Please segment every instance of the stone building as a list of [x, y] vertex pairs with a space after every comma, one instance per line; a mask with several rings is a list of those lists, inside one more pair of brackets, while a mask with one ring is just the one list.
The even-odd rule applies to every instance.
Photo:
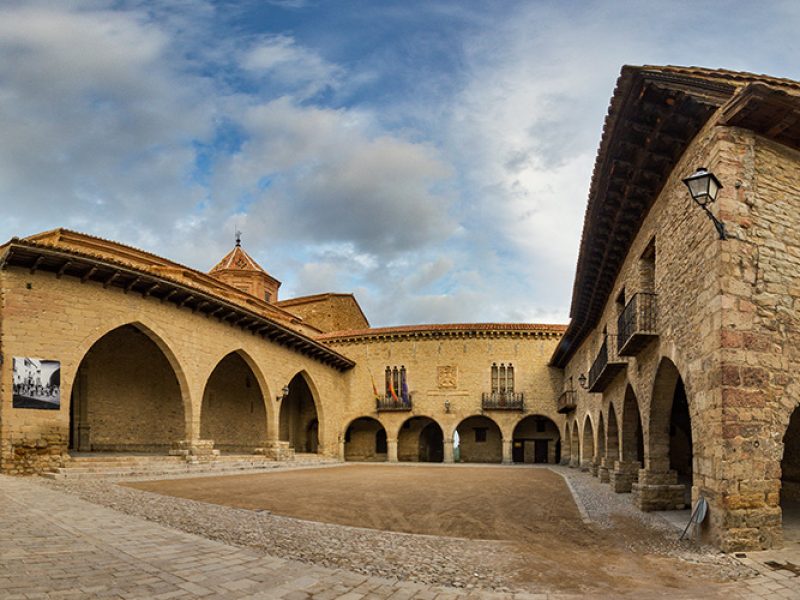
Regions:
[[[207, 274], [125, 245], [61, 229], [0, 245], [0, 472], [19, 474], [41, 473], [98, 453], [151, 453], [194, 464], [244, 455], [284, 461], [299, 453], [362, 461], [562, 462], [589, 471], [644, 510], [680, 509], [702, 498], [709, 504], [703, 535], [723, 550], [765, 548], [780, 544], [785, 515], [800, 508], [800, 385], [794, 376], [800, 345], [800, 83], [750, 74], [677, 67], [624, 67], [612, 98], [590, 187], [568, 325], [462, 324], [372, 328], [353, 295], [326, 293], [291, 299], [279, 299], [280, 282], [261, 268], [239, 244]], [[693, 203], [682, 180], [702, 165], [712, 171], [724, 186], [707, 213]], [[725, 224], [718, 232], [708, 215]]]
[[[0, 347], [3, 359], [0, 389], [0, 470], [12, 474], [38, 473], [79, 462], [77, 458], [92, 453], [144, 453], [185, 456], [187, 461], [217, 461], [228, 455], [256, 455], [266, 460], [287, 459], [300, 452], [340, 459], [450, 462], [455, 460], [454, 439], [463, 442], [462, 462], [557, 462], [564, 419], [556, 411], [554, 399], [561, 387], [561, 370], [547, 363], [565, 327], [522, 324], [444, 325], [372, 329], [352, 294], [322, 294], [285, 300], [278, 298], [279, 281], [265, 272], [239, 244], [207, 274], [125, 245], [61, 229], [11, 241], [0, 248], [0, 294]], [[14, 364], [16, 360], [59, 365], [61, 401], [56, 410], [38, 410], [18, 403]], [[385, 374], [388, 368], [398, 379], [390, 391]]]
[[[677, 67], [624, 67], [612, 97], [590, 189], [574, 287], [570, 323], [550, 362], [565, 371], [559, 410], [567, 416], [566, 448], [571, 464], [589, 469], [619, 492], [632, 491], [633, 501], [643, 510], [676, 509], [702, 497], [709, 503], [704, 535], [724, 550], [767, 548], [781, 542], [782, 508], [796, 510], [800, 483], [800, 427], [797, 380], [800, 280], [800, 83], [750, 74]], [[702, 166], [712, 171], [724, 186], [711, 209], [727, 230], [727, 239], [721, 239], [711, 219], [693, 202], [682, 180]]]

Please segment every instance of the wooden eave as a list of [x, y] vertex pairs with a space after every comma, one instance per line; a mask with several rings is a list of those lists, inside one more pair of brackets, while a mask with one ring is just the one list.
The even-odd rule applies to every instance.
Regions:
[[721, 123], [728, 126], [746, 128], [762, 136], [794, 149], [800, 149], [800, 96], [760, 83], [748, 84], [724, 109], [721, 116]]
[[574, 283], [569, 326], [551, 359], [550, 365], [563, 367], [599, 321], [625, 258], [643, 221], [683, 153], [714, 112], [731, 97], [736, 88], [733, 84], [715, 79], [707, 80], [697, 76], [638, 67], [624, 67], [611, 102], [593, 173]]
[[225, 321], [299, 353], [341, 371], [355, 367], [355, 362], [322, 344], [300, 333], [287, 328], [272, 320], [207, 292], [193, 288], [149, 272], [84, 255], [40, 246], [35, 243], [14, 238], [2, 248], [3, 253], [0, 257], [0, 269], [15, 268], [27, 269], [32, 273], [42, 271], [54, 273], [56, 277], [68, 276], [77, 278], [83, 283], [93, 281], [107, 287], [119, 288], [126, 293], [139, 293], [145, 298], [149, 297]]

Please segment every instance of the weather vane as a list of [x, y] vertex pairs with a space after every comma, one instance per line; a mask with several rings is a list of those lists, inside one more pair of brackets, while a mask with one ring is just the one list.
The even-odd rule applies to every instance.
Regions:
[[241, 231], [237, 230], [235, 230], [235, 235], [236, 245], [237, 247], [241, 246]]

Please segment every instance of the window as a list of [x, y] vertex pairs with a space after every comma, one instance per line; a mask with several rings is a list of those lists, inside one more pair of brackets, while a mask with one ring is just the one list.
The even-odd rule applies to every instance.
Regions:
[[656, 256], [655, 237], [648, 244], [639, 261], [639, 282], [640, 290], [646, 292], [651, 292], [655, 291], [655, 268]]
[[406, 368], [402, 366], [399, 368], [395, 366], [391, 367], [387, 366], [385, 370], [385, 399], [396, 401], [406, 404], [410, 403], [410, 397], [408, 389]]
[[482, 427], [478, 428], [474, 428], [475, 436], [475, 442], [478, 443], [487, 442], [487, 436], [488, 428]]
[[271, 302], [272, 296], [269, 291], [265, 291], [264, 296], [264, 300], [267, 302]]
[[503, 362], [499, 366], [494, 362], [491, 369], [492, 394], [514, 394], [514, 366], [510, 363], [506, 366]]

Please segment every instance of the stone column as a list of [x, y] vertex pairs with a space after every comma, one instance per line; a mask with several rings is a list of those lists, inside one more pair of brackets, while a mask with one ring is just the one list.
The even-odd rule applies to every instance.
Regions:
[[638, 479], [639, 470], [641, 466], [639, 462], [633, 461], [615, 461], [613, 466], [610, 470], [609, 475], [609, 482], [613, 491], [617, 493], [627, 493], [631, 492], [633, 483]]
[[512, 446], [513, 440], [509, 439], [502, 439], [502, 464], [512, 464], [513, 462]]
[[686, 508], [686, 501], [685, 496], [686, 486], [677, 483], [677, 473], [672, 470], [664, 472], [656, 472], [646, 469], [640, 469], [638, 481], [632, 485], [632, 501], [641, 511], [680, 510]]
[[454, 463], [454, 443], [452, 439], [448, 440], [446, 438], [443, 443], [443, 463]]
[[398, 439], [387, 439], [387, 462], [391, 462], [395, 463], [398, 462]]
[[601, 483], [609, 483], [610, 479], [610, 473], [609, 462], [607, 458], [603, 457], [601, 459], [597, 474]]

